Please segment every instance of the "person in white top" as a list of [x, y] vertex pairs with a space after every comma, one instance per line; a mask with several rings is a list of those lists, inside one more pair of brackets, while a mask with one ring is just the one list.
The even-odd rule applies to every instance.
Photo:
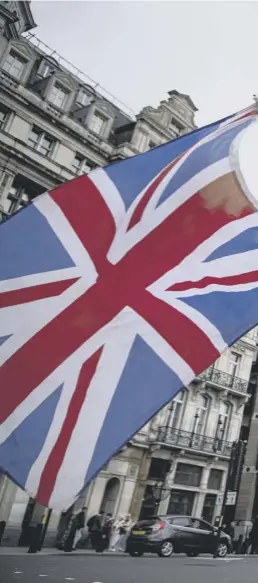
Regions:
[[124, 517], [120, 516], [118, 520], [113, 524], [113, 530], [110, 542], [109, 550], [114, 551], [118, 550], [124, 553], [125, 549], [126, 541], [130, 529], [132, 524], [130, 515], [129, 514]]
[[120, 530], [120, 538], [118, 542], [118, 550], [122, 552], [125, 552], [126, 548], [126, 544], [127, 538], [132, 527], [132, 523], [131, 516], [130, 514], [127, 514], [124, 519], [122, 527]]

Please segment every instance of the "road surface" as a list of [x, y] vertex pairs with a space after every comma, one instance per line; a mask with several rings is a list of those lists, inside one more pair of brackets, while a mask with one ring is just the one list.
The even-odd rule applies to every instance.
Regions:
[[87, 554], [62, 554], [57, 555], [40, 554], [34, 555], [0, 555], [0, 583], [39, 583], [43, 580], [47, 583], [64, 583], [69, 580], [78, 583], [223, 583], [257, 583], [258, 577], [258, 557], [248, 557], [238, 558], [233, 556], [223, 560], [214, 559], [207, 556], [190, 559], [182, 555], [166, 559], [159, 558], [155, 556], [146, 556], [139, 558], [133, 558], [122, 555], [106, 555], [98, 556]]

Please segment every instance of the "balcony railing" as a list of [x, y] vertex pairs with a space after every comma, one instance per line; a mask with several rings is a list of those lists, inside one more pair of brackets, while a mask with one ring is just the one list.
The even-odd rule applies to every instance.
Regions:
[[197, 451], [200, 451], [207, 454], [218, 455], [229, 458], [231, 454], [232, 444], [231, 442], [222, 440], [218, 438], [207, 437], [207, 436], [178, 429], [165, 427], [160, 427], [158, 434], [157, 441], [169, 445], [185, 449], [185, 448]]
[[209, 381], [213, 383], [222, 387], [226, 387], [228, 389], [243, 393], [247, 393], [248, 385], [248, 381], [221, 371], [212, 367], [210, 367], [198, 376], [204, 380]]

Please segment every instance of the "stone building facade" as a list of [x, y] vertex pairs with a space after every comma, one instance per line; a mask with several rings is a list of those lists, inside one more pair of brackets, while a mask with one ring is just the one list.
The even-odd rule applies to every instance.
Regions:
[[212, 523], [220, 515], [222, 496], [225, 487], [232, 443], [239, 438], [244, 408], [248, 400], [248, 385], [252, 364], [256, 354], [256, 339], [257, 329], [251, 331], [233, 346], [225, 351], [213, 366], [203, 373], [188, 387], [174, 399], [170, 405], [160, 412], [146, 429], [146, 434], [150, 444], [149, 465], [146, 478], [139, 487], [144, 500], [140, 507], [142, 515], [158, 509], [160, 513], [171, 513], [192, 514], [201, 516]]
[[[40, 41], [30, 32], [35, 26], [29, 2], [0, 2], [0, 212], [3, 220], [43, 192], [92, 169], [141, 153], [195, 129], [194, 117], [196, 108], [190, 97], [173, 89], [157, 108], [146, 107], [134, 117], [103, 91], [96, 90], [83, 73], [74, 68]], [[127, 444], [107, 465], [77, 502], [76, 507], [87, 505], [88, 516], [101, 509], [116, 515], [131, 512], [134, 519], [151, 511], [194, 513], [212, 520], [221, 511], [216, 497], [224, 488], [232, 441], [238, 438], [254, 351], [256, 330], [248, 334], [180, 394]], [[0, 538], [5, 545], [24, 540], [23, 535], [31, 521], [35, 521], [43, 509], [4, 476], [0, 474]], [[53, 512], [49, 517], [47, 541], [54, 541], [61, 516]]]

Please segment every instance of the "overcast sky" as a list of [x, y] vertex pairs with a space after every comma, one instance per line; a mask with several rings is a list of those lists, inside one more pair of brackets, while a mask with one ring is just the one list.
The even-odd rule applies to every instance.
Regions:
[[91, 1], [35, 1], [31, 5], [38, 28], [34, 31], [44, 42], [64, 56], [125, 103], [136, 112], [146, 105], [157, 106], [160, 100], [165, 99], [167, 91], [174, 89], [190, 95], [199, 111], [196, 118], [198, 125], [213, 121], [250, 104], [254, 93], [258, 92], [258, 2], [194, 2], [164, 2], [160, 0], [155, 2]]

